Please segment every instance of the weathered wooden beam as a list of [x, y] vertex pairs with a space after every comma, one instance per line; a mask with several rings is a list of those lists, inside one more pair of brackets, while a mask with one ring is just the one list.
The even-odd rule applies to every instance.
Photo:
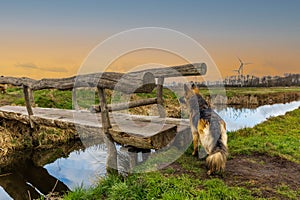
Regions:
[[13, 85], [18, 86], [26, 85], [33, 90], [52, 89], [67, 90], [71, 90], [77, 87], [100, 87], [105, 89], [109, 89], [119, 91], [130, 94], [133, 93], [148, 93], [152, 91], [155, 86], [155, 80], [153, 75], [149, 72], [136, 73], [132, 74], [128, 74], [112, 72], [105, 72], [101, 73], [90, 74], [75, 76], [67, 78], [51, 79], [46, 79], [36, 80], [28, 78], [2, 77], [0, 77], [0, 83]]
[[16, 86], [21, 86], [25, 85], [30, 87], [30, 85], [31, 85], [36, 81], [33, 79], [24, 77], [20, 78], [14, 77], [8, 77], [0, 76], [0, 84], [8, 84]]
[[106, 132], [109, 128], [111, 128], [111, 125], [109, 117], [108, 109], [106, 99], [105, 92], [103, 88], [97, 88], [98, 90], [99, 99], [101, 111], [103, 112], [101, 112], [102, 122], [102, 126]]
[[23, 85], [23, 91], [25, 102], [26, 107], [28, 114], [30, 125], [31, 128], [34, 128], [34, 124], [31, 119], [31, 116], [33, 116], [33, 111], [31, 105], [30, 97], [29, 93], [29, 89], [28, 86]]
[[[175, 125], [165, 124], [161, 127], [159, 131], [155, 131], [151, 126], [147, 127], [148, 123], [139, 122], [140, 127], [135, 124], [135, 127], [129, 124], [122, 124], [120, 129], [120, 120], [119, 124], [114, 126], [110, 129], [110, 133], [114, 141], [118, 143], [123, 145], [127, 145], [142, 149], [160, 149], [170, 143], [175, 136], [177, 131], [177, 126]], [[157, 124], [158, 127], [162, 124]], [[140, 132], [142, 128], [143, 132]]]
[[32, 89], [28, 87], [28, 90], [30, 102], [31, 106], [34, 107], [36, 106], [35, 103], [34, 97], [33, 90], [30, 90]]
[[150, 99], [145, 99], [133, 101], [128, 103], [122, 103], [112, 104], [108, 107], [109, 109], [109, 111], [115, 111], [122, 110], [130, 108], [134, 108], [136, 107], [148, 105], [155, 104], [157, 102], [157, 98], [148, 98]]
[[184, 65], [174, 66], [162, 68], [157, 68], [142, 70], [143, 71], [131, 72], [134, 73], [151, 72], [156, 78], [161, 77], [166, 77], [164, 78], [170, 77], [189, 76], [194, 76], [205, 75], [207, 71], [207, 67], [205, 63], [191, 63], [193, 64], [188, 64]]
[[0, 77], [0, 84], [9, 84], [17, 86], [21, 86], [23, 85], [27, 86], [33, 90], [52, 89], [67, 90], [71, 90], [75, 87], [99, 87], [101, 88], [115, 90], [130, 94], [131, 93], [151, 93], [155, 86], [155, 82], [154, 77], [170, 77], [187, 76], [191, 76], [204, 75], [206, 72], [206, 67], [205, 63], [196, 63], [194, 64], [190, 64], [170, 67], [150, 69], [139, 71], [127, 73], [128, 74], [113, 72], [106, 72], [80, 75], [67, 78], [47, 79], [36, 80], [29, 78], [24, 77], [20, 78], [12, 77]]
[[79, 110], [79, 106], [77, 101], [76, 88], [73, 88], [72, 93], [72, 105], [73, 109], [78, 110]]
[[115, 144], [113, 139], [109, 132], [109, 130], [111, 127], [107, 105], [106, 100], [104, 89], [98, 87], [98, 93], [100, 102], [101, 112], [102, 125], [104, 134], [104, 140], [107, 147], [108, 152], [107, 153], [106, 167], [107, 173], [112, 174], [118, 174], [117, 161], [117, 152]]
[[33, 115], [33, 111], [31, 105], [30, 97], [29, 93], [29, 89], [28, 86], [24, 85], [23, 86], [23, 91], [25, 102], [26, 108], [28, 112], [28, 115]]
[[[157, 102], [157, 98], [148, 98], [150, 99], [145, 99], [133, 101], [127, 103], [123, 103], [109, 104], [108, 106], [108, 110], [109, 112], [113, 111], [126, 110], [126, 109], [138, 107], [143, 106], [154, 104], [158, 103]], [[94, 106], [93, 105], [90, 109], [91, 112], [101, 112], [101, 107], [98, 105]]]
[[164, 77], [159, 77], [157, 81], [157, 104], [159, 115], [162, 118], [166, 117], [165, 116], [164, 104], [163, 95], [163, 89]]

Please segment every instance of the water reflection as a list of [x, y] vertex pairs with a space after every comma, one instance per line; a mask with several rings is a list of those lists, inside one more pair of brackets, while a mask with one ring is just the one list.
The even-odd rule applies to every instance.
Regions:
[[234, 131], [242, 128], [249, 127], [253, 127], [258, 124], [263, 122], [264, 121], [268, 118], [273, 116], [284, 115], [286, 112], [294, 110], [300, 107], [300, 101], [296, 101], [294, 102], [282, 104], [277, 104], [261, 106], [257, 108], [253, 109], [243, 108], [237, 108], [229, 107], [222, 109], [216, 109], [218, 114], [226, 121], [227, 125], [227, 130], [230, 131]]
[[70, 190], [69, 187], [55, 176], [51, 175], [43, 166], [47, 163], [55, 161], [58, 157], [65, 157], [75, 150], [83, 148], [81, 142], [73, 142], [72, 144], [59, 146], [61, 147], [45, 151], [36, 151], [20, 152], [16, 154], [6, 158], [1, 158], [0, 175], [0, 199], [14, 199], [18, 200], [29, 199], [36, 199], [43, 195], [53, 192], [62, 193]]
[[8, 200], [12, 199], [5, 191], [0, 185], [0, 199], [3, 200]]
[[73, 152], [66, 158], [59, 158], [54, 163], [48, 164], [44, 166], [48, 171], [52, 175], [59, 179], [71, 189], [73, 189], [80, 186], [87, 187], [93, 184], [97, 179], [99, 177], [104, 175], [106, 171], [105, 169], [106, 159], [106, 151], [104, 145], [96, 145], [83, 150]]
[[59, 192], [59, 193], [70, 190], [67, 186], [56, 178], [50, 175], [46, 169], [35, 165], [32, 160], [27, 159], [22, 162], [20, 162], [16, 165], [10, 170], [3, 170], [5, 176], [0, 177], [0, 184], [3, 189], [14, 199], [19, 200], [28, 199], [32, 198], [33, 199], [39, 198], [41, 194], [47, 194], [51, 192]]

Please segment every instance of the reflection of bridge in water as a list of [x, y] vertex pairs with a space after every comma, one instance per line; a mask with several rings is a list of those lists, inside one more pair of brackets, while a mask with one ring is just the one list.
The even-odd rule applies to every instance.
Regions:
[[6, 160], [5, 166], [2, 163], [0, 170], [1, 173], [0, 178], [0, 186], [8, 193], [10, 197], [17, 200], [30, 199], [35, 199], [40, 198], [41, 195], [45, 195], [53, 192], [61, 194], [69, 190], [69, 189], [65, 184], [48, 173], [48, 172], [43, 166], [54, 161], [56, 159], [63, 156], [68, 156], [70, 152], [84, 148], [80, 142], [73, 142], [72, 144], [64, 145], [54, 149], [45, 151], [34, 151], [20, 152], [16, 153], [12, 156], [10, 156], [10, 160]]

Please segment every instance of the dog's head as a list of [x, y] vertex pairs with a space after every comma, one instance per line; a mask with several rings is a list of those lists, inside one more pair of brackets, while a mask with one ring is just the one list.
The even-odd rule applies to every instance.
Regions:
[[190, 88], [187, 84], [184, 84], [184, 96], [180, 97], [179, 99], [180, 103], [187, 105], [189, 101], [195, 94], [199, 94], [199, 90], [194, 83], [193, 83]]
[[191, 110], [189, 111], [196, 109], [194, 110], [198, 110], [200, 108], [205, 109], [211, 106], [209, 106], [209, 105], [201, 95], [199, 91], [199, 90], [195, 84], [192, 84], [189, 88], [189, 86], [185, 84], [184, 87], [184, 96], [179, 99], [180, 103], [185, 105], [186, 106]]

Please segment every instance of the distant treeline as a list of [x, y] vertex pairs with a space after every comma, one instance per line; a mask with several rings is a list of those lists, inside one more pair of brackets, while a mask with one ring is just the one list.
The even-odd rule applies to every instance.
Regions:
[[283, 77], [277, 76], [265, 76], [260, 78], [258, 77], [252, 76], [246, 75], [248, 76], [243, 76], [239, 79], [240, 78], [234, 79], [230, 79], [233, 77], [230, 77], [224, 80], [223, 84], [226, 86], [234, 86], [253, 87], [266, 87], [285, 86], [300, 86], [300, 74], [287, 74]]
[[[237, 87], [266, 87], [287, 86], [300, 86], [300, 74], [285, 74], [285, 76], [284, 77], [276, 76], [267, 76], [259, 77], [247, 75], [245, 76], [233, 76], [227, 77], [222, 81], [215, 81], [193, 82], [197, 85], [201, 87], [212, 86], [216, 86]], [[173, 87], [179, 86], [183, 86], [183, 83], [173, 82], [167, 85]]]

